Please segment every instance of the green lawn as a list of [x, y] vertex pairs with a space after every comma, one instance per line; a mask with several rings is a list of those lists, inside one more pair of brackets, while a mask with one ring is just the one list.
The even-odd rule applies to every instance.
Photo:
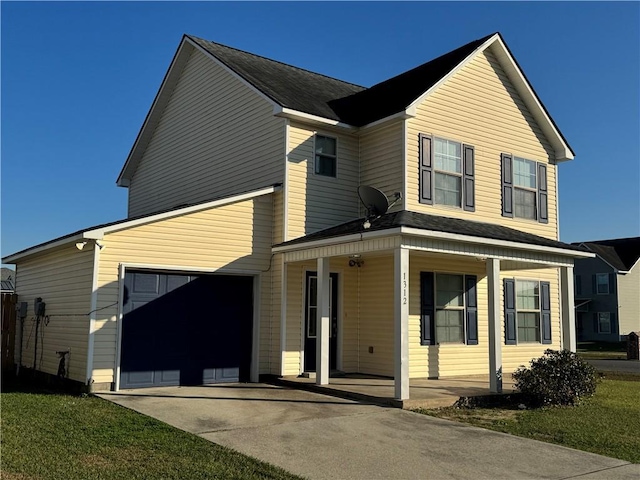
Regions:
[[2, 435], [0, 476], [4, 479], [185, 479], [298, 479], [282, 470], [238, 453], [96, 397], [52, 394], [11, 392], [0, 394]]
[[488, 408], [458, 409], [452, 407], [432, 410], [420, 410], [420, 413], [463, 422], [490, 429], [511, 434], [558, 444], [640, 464], [640, 382], [640, 375], [610, 374], [599, 384], [595, 395], [577, 407], [568, 407], [531, 410], [519, 410], [515, 408]]

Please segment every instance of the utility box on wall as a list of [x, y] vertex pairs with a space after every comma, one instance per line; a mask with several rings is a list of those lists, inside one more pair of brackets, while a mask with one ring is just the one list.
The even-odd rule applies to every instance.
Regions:
[[631, 332], [627, 337], [627, 360], [640, 360], [640, 336], [639, 332]]

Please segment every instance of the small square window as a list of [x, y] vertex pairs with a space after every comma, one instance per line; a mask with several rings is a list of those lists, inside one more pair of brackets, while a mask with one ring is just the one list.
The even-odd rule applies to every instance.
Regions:
[[609, 292], [609, 275], [607, 274], [597, 274], [596, 277], [596, 293], [599, 294], [608, 294]]
[[322, 176], [336, 177], [337, 169], [337, 141], [335, 138], [319, 135], [315, 135], [315, 173]]
[[598, 315], [598, 333], [605, 334], [611, 334], [611, 329], [610, 312], [598, 312], [597, 317]]

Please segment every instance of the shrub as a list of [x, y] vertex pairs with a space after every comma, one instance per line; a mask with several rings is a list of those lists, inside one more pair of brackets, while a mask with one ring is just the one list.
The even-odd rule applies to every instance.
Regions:
[[597, 378], [595, 368], [578, 357], [573, 353], [567, 350], [558, 351], [547, 349], [540, 358], [532, 360], [529, 368], [521, 366], [513, 375], [515, 386], [525, 397], [532, 406], [571, 405], [577, 405], [581, 399], [591, 396], [595, 393]]

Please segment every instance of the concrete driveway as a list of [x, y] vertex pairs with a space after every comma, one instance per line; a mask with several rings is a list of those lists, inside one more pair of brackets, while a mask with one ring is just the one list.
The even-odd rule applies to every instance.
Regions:
[[202, 387], [167, 387], [103, 394], [99, 396], [215, 442], [311, 479], [552, 479], [639, 479], [640, 465], [544, 443], [503, 434], [396, 409], [364, 404], [314, 393], [262, 384], [234, 384]]

